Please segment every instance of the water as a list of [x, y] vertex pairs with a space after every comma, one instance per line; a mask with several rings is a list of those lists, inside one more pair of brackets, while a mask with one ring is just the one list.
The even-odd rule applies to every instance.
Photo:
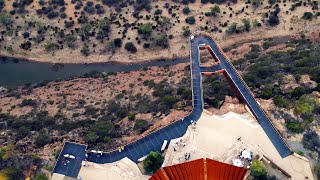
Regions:
[[180, 58], [173, 60], [159, 60], [151, 61], [139, 64], [129, 64], [129, 65], [109, 63], [82, 64], [57, 64], [38, 62], [24, 60], [20, 60], [11, 58], [0, 57], [0, 86], [9, 87], [13, 87], [23, 85], [30, 83], [37, 83], [49, 80], [57, 80], [74, 77], [76, 76], [80, 76], [93, 71], [102, 72], [118, 72], [131, 71], [138, 70], [145, 67], [154, 66], [167, 66], [185, 62], [188, 60], [184, 58]]

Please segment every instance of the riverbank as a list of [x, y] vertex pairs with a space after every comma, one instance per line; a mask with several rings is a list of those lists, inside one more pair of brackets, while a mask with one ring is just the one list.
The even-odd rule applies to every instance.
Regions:
[[[127, 4], [119, 10], [119, 3], [103, 4], [95, 0], [88, 5], [81, 2], [73, 4], [67, 3], [56, 5], [51, 9], [52, 4], [46, 2], [42, 3], [34, 2], [24, 7], [28, 15], [20, 14], [11, 3], [6, 2], [4, 8], [7, 13], [7, 18], [12, 20], [9, 25], [0, 27], [0, 52], [2, 56], [24, 59], [40, 62], [55, 63], [71, 63], [76, 64], [114, 62], [125, 64], [141, 63], [159, 59], [166, 59], [187, 58], [189, 53], [188, 46], [188, 38], [190, 33], [199, 30], [209, 32], [220, 45], [224, 48], [237, 44], [269, 38], [273, 38], [285, 36], [291, 36], [302, 33], [307, 33], [320, 28], [316, 17], [318, 13], [312, 9], [312, 4], [298, 5], [293, 2], [279, 2], [270, 4], [266, 1], [257, 6], [243, 1], [234, 3], [226, 2], [216, 6], [210, 3], [202, 3], [198, 0], [188, 5], [178, 2], [164, 1], [140, 2], [145, 4]], [[274, 24], [269, 23], [270, 17], [275, 10], [279, 11]], [[312, 11], [312, 16], [310, 20], [303, 19], [304, 13]], [[138, 17], [129, 12], [136, 12], [136, 7], [141, 5], [143, 9], [138, 12]], [[145, 24], [149, 25], [145, 34], [138, 31]], [[212, 14], [213, 7], [219, 8], [216, 13]], [[43, 12], [43, 9], [50, 9], [51, 13]], [[92, 9], [96, 4], [101, 10]], [[53, 18], [48, 15], [59, 13]], [[249, 23], [245, 30], [245, 20]], [[61, 13], [57, 12], [61, 7]]]

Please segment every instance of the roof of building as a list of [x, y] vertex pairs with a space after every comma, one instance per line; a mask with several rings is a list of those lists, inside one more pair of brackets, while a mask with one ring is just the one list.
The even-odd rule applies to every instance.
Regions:
[[188, 180], [217, 179], [228, 179], [239, 180], [243, 180], [248, 169], [224, 163], [210, 159], [206, 159], [202, 158], [203, 159], [199, 159], [179, 164], [165, 167], [156, 171], [150, 179], [153, 180], [168, 180], [172, 179], [179, 180], [190, 179]]

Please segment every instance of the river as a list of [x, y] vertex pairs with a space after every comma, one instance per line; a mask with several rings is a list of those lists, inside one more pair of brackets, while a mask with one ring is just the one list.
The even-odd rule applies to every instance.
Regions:
[[108, 72], [118, 72], [131, 71], [138, 70], [145, 67], [154, 66], [167, 66], [185, 62], [189, 61], [185, 58], [179, 58], [175, 60], [156, 60], [143, 63], [139, 64], [127, 64], [105, 63], [83, 64], [56, 64], [23, 60], [13, 59], [15, 58], [0, 57], [0, 86], [9, 87], [14, 87], [31, 83], [37, 83], [45, 81], [59, 80], [83, 75], [93, 71], [110, 73]]

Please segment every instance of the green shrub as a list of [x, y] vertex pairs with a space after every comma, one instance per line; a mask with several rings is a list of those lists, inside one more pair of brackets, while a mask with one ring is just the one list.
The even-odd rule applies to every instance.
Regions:
[[134, 120], [135, 118], [135, 114], [129, 113], [128, 116], [129, 121], [130, 120]]
[[311, 95], [304, 95], [300, 97], [298, 102], [297, 103], [295, 107], [295, 112], [300, 115], [304, 115], [307, 116], [312, 115], [316, 108], [319, 107], [319, 103], [315, 97]]
[[59, 47], [56, 43], [53, 43], [52, 41], [48, 41], [42, 46], [46, 49], [44, 50], [48, 52], [57, 50]]
[[305, 148], [312, 150], [316, 150], [314, 149], [320, 147], [320, 138], [318, 134], [314, 131], [308, 131], [310, 132], [306, 132], [303, 136], [302, 142]]
[[185, 22], [188, 24], [192, 24], [190, 25], [195, 24], [195, 20], [196, 21], [194, 17], [192, 16], [189, 17], [188, 16], [185, 20]]
[[156, 172], [161, 166], [164, 160], [163, 156], [160, 153], [156, 152], [152, 152], [154, 151], [150, 152], [148, 156], [143, 162], [144, 170], [145, 168], [146, 172], [152, 174]]
[[13, 24], [14, 21], [10, 15], [5, 13], [6, 12], [2, 12], [1, 14], [0, 12], [0, 23], [6, 26], [8, 26], [12, 24]]
[[251, 175], [256, 178], [261, 179], [259, 178], [263, 179], [261, 178], [266, 177], [267, 174], [265, 170], [265, 165], [263, 164], [264, 163], [258, 160], [253, 160], [252, 163], [250, 170], [251, 168]]
[[99, 138], [99, 136], [94, 132], [89, 131], [86, 135], [86, 139], [88, 143], [92, 144], [96, 143]]
[[26, 106], [30, 106], [35, 107], [37, 105], [37, 101], [32, 99], [23, 99], [22, 103], [19, 105], [22, 107]]
[[211, 7], [210, 11], [212, 16], [216, 16], [219, 12], [220, 14], [220, 10], [221, 11], [219, 6], [217, 5], [213, 6], [215, 7]]
[[42, 173], [38, 173], [36, 177], [35, 176], [34, 180], [48, 180], [48, 176], [47, 178], [46, 174]]
[[43, 131], [41, 131], [36, 138], [35, 143], [35, 144], [37, 147], [38, 148], [45, 146], [47, 144], [51, 143], [51, 139], [50, 135]]
[[137, 48], [135, 46], [132, 42], [127, 42], [125, 45], [125, 49], [132, 53], [136, 53], [137, 52]]
[[273, 97], [273, 100], [276, 106], [285, 108], [289, 108], [290, 106], [290, 102], [286, 99], [284, 97], [280, 96], [276, 95], [278, 96]]
[[151, 24], [147, 23], [148, 24], [141, 24], [138, 29], [138, 33], [141, 34], [148, 36], [151, 35], [152, 31], [152, 29]]
[[149, 121], [143, 120], [136, 120], [135, 124], [134, 125], [133, 130], [139, 131], [140, 132], [144, 132], [147, 128], [149, 123], [147, 122]]
[[85, 56], [89, 56], [90, 52], [89, 48], [87, 44], [84, 44], [81, 49], [80, 52]]
[[190, 8], [187, 6], [183, 8], [183, 13], [187, 15], [188, 14], [190, 13]]
[[308, 20], [312, 20], [313, 18], [313, 13], [311, 12], [304, 12], [303, 17], [302, 15], [302, 19]]
[[189, 26], [184, 26], [182, 27], [183, 31], [183, 36], [185, 37], [189, 37], [191, 33], [190, 28], [189, 30]]
[[301, 126], [299, 122], [290, 122], [286, 124], [286, 125], [288, 129], [289, 130], [294, 133], [299, 133], [303, 132], [303, 128]]

